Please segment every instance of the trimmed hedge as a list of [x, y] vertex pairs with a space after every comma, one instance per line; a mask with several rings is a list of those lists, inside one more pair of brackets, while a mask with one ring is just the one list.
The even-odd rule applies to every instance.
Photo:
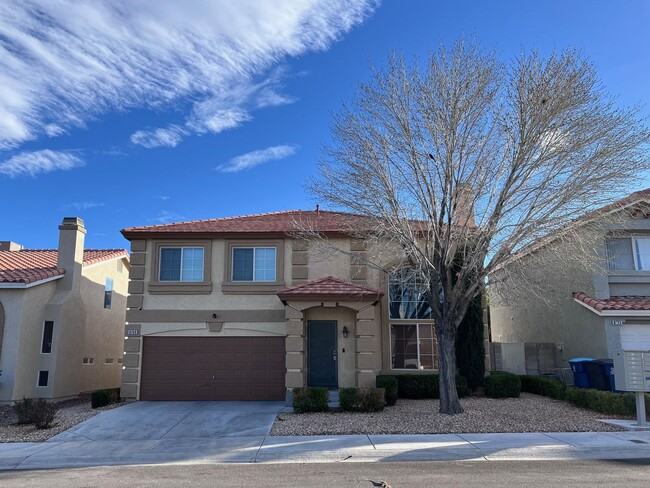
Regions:
[[[593, 389], [584, 389], [569, 387], [566, 390], [566, 400], [577, 406], [599, 412], [604, 414], [623, 415], [635, 416], [636, 410], [635, 397], [633, 393], [617, 393]], [[650, 395], [646, 395], [646, 411], [648, 411], [648, 400], [650, 400]]]
[[353, 387], [348, 388], [339, 388], [339, 401], [340, 407], [342, 411], [354, 411], [356, 406], [358, 395], [358, 389]]
[[499, 371], [492, 371], [489, 376], [485, 378], [485, 382], [486, 396], [492, 398], [519, 398], [522, 387], [522, 383], [520, 378], [518, 375], [507, 372]]
[[[541, 395], [569, 402], [579, 407], [610, 415], [635, 416], [636, 410], [635, 395], [631, 393], [620, 393], [591, 389], [585, 389], [568, 386], [564, 386], [560, 380], [543, 376], [521, 376], [522, 386], [522, 391]], [[646, 394], [646, 415], [650, 416], [650, 394]]]
[[386, 405], [390, 406], [394, 406], [397, 402], [398, 396], [398, 380], [396, 376], [388, 375], [381, 375], [376, 377], [376, 387], [385, 389], [385, 397]]
[[93, 409], [116, 403], [118, 403], [120, 398], [120, 388], [112, 388], [108, 389], [96, 390], [91, 393], [91, 406]]
[[351, 412], [374, 412], [383, 411], [385, 404], [385, 390], [382, 388], [341, 388], [339, 391], [339, 399], [341, 410]]
[[293, 389], [293, 398], [292, 405], [295, 413], [320, 412], [328, 412], [328, 390], [325, 388], [301, 387]]
[[[418, 375], [406, 374], [404, 375], [396, 375], [398, 382], [398, 398], [417, 399], [440, 399], [439, 374], [434, 374]], [[467, 396], [468, 392], [467, 380], [458, 374], [456, 377], [456, 385], [458, 394], [461, 398]]]
[[555, 378], [544, 376], [522, 375], [524, 376], [520, 376], [521, 382], [521, 391], [550, 397], [555, 399], [564, 400], [566, 397], [566, 386], [559, 380]]

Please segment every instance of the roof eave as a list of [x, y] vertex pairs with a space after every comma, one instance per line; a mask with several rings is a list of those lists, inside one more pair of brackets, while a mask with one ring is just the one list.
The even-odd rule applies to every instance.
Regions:
[[[144, 231], [127, 231], [123, 229], [121, 232], [124, 238], [130, 241], [134, 239], [207, 239], [217, 238], [240, 239], [263, 238], [284, 238], [291, 237], [300, 231], [263, 231], [241, 232], [227, 232], [217, 231], [213, 232], [171, 231], [160, 232]], [[328, 237], [347, 237], [351, 235], [350, 233], [341, 231], [316, 231]]]
[[616, 317], [627, 316], [646, 317], [650, 317], [650, 310], [599, 310], [589, 305], [577, 298], [574, 298], [574, 301], [578, 303], [587, 309], [599, 316], [604, 317]]
[[65, 274], [61, 274], [49, 277], [31, 282], [0, 282], [0, 289], [25, 289], [40, 285], [49, 282], [63, 278]]
[[370, 293], [336, 294], [301, 293], [303, 294], [291, 293], [283, 293], [280, 291], [277, 295], [283, 302], [300, 301], [323, 302], [348, 302], [352, 301], [361, 302], [375, 302], [379, 300], [383, 297], [384, 293]]

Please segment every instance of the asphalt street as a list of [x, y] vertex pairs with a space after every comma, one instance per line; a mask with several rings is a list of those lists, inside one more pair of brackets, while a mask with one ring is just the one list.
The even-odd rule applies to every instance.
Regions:
[[415, 487], [462, 487], [467, 488], [514, 487], [647, 487], [650, 476], [650, 459], [639, 460], [555, 461], [458, 462], [377, 463], [283, 464], [266, 465], [256, 464], [127, 466], [91, 468], [0, 472], [0, 487], [39, 487], [48, 488], [71, 487], [193, 487], [282, 487], [286, 488], [313, 487], [382, 487], [382, 481], [392, 488]]

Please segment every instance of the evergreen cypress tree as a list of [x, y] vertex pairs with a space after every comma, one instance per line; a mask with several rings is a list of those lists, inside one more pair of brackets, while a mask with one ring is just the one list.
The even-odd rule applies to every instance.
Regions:
[[458, 326], [455, 346], [456, 348], [456, 362], [458, 374], [466, 378], [470, 390], [474, 391], [483, 384], [485, 372], [484, 326], [483, 322], [482, 295], [478, 295], [473, 301], [469, 307], [462, 321]]

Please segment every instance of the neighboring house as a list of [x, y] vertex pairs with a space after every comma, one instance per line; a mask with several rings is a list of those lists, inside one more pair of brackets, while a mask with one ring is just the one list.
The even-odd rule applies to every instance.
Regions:
[[593, 262], [602, 264], [589, 272], [574, 259], [550, 260], [540, 271], [536, 263], [545, 263], [544, 255], [550, 245], [563, 246], [552, 250], [557, 255], [574, 256], [577, 244], [570, 242], [558, 243], [552, 239], [540, 244], [534, 251], [519, 258], [530, 273], [551, 284], [554, 291], [544, 300], [532, 294], [507, 301], [495, 290], [490, 291], [490, 322], [494, 353], [492, 357], [494, 367], [521, 373], [546, 373], [552, 368], [568, 366], [567, 361], [575, 357], [612, 358], [612, 354], [621, 344], [621, 324], [650, 327], [650, 189], [634, 193], [619, 201], [585, 215], [575, 224], [602, 222], [602, 231], [599, 239], [593, 239], [597, 244]]
[[122, 369], [123, 344], [128, 278], [128, 254], [124, 249], [84, 250], [85, 230], [82, 219], [66, 217], [60, 227], [58, 250], [28, 250], [10, 241], [0, 242], [0, 375], [0, 404], [27, 398], [65, 399], [100, 388], [119, 387]]
[[[385, 274], [364, 264], [368, 251], [364, 242], [350, 238], [348, 229], [364, 222], [361, 216], [320, 210], [312, 211], [291, 211], [130, 228], [121, 231], [131, 243], [131, 272], [129, 288], [122, 396], [144, 400], [284, 400], [288, 388], [307, 386], [338, 387], [374, 387], [378, 373], [433, 372], [438, 369], [437, 346], [429, 308], [423, 300], [417, 282], [389, 280]], [[309, 242], [294, 238], [297, 222], [327, 236], [329, 243], [346, 251], [329, 253]]]

